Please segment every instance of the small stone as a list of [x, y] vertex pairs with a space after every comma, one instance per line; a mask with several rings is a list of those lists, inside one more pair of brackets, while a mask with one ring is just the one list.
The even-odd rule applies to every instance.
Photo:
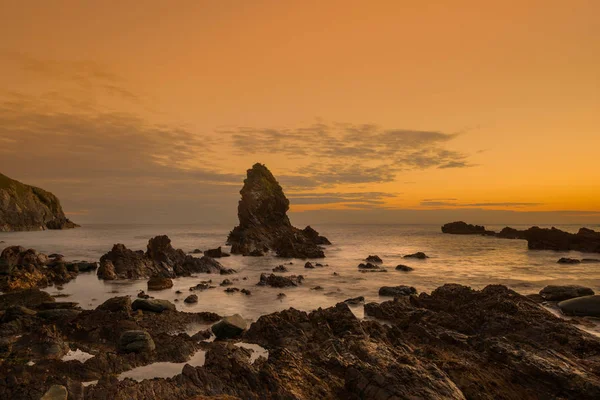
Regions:
[[194, 294], [190, 294], [184, 301], [186, 303], [191, 304], [198, 303], [198, 296]]
[[222, 318], [224, 319], [212, 326], [211, 330], [215, 335], [219, 339], [223, 339], [234, 338], [240, 336], [244, 331], [247, 327], [247, 322], [238, 314], [228, 317]]

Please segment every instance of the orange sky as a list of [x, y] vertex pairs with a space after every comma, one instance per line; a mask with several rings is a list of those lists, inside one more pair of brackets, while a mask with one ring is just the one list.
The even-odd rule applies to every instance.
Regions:
[[[243, 172], [255, 161], [263, 162], [279, 177], [296, 211], [318, 209], [449, 209], [448, 219], [466, 209], [538, 211], [600, 211], [600, 169], [597, 158], [600, 141], [600, 1], [203, 1], [87, 2], [57, 1], [0, 2], [0, 170], [12, 177], [51, 189], [61, 197], [66, 208], [84, 220], [99, 221], [123, 207], [142, 222], [169, 208], [216, 210], [223, 204], [234, 208]], [[139, 202], [149, 203], [153, 204], [140, 211]]]

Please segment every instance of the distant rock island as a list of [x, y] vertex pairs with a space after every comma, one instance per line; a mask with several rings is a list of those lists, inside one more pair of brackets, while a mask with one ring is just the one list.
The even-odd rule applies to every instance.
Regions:
[[576, 251], [595, 253], [600, 253], [600, 233], [587, 228], [582, 228], [575, 234], [563, 231], [554, 227], [550, 228], [542, 228], [535, 226], [525, 230], [520, 230], [508, 227], [503, 228], [499, 233], [487, 230], [482, 226], [468, 224], [462, 221], [449, 223], [442, 226], [442, 232], [450, 234], [477, 234], [508, 239], [518, 239], [527, 240], [529, 249], [533, 250]]
[[80, 226], [66, 218], [58, 198], [51, 193], [39, 188], [21, 183], [0, 173], [0, 231], [4, 232], [17, 231], [34, 231], [50, 229], [58, 230], [75, 228]]
[[247, 177], [244, 181], [244, 185], [240, 192], [242, 197], [238, 206], [239, 225], [230, 232], [227, 243], [232, 246], [231, 250], [232, 254], [240, 254], [248, 256], [261, 256], [270, 251], [274, 251], [279, 257], [296, 258], [321, 258], [325, 257], [322, 245], [331, 244], [328, 239], [320, 235], [314, 229], [309, 226], [302, 230], [292, 226], [287, 215], [289, 208], [289, 201], [286, 197], [282, 188], [272, 174], [265, 165], [258, 163], [247, 171]]

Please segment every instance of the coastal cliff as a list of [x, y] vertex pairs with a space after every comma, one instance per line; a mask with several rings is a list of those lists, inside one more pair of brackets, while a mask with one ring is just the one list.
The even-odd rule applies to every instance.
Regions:
[[78, 225], [66, 218], [58, 198], [48, 191], [16, 181], [0, 173], [0, 231], [4, 232], [17, 231], [33, 231], [51, 229], [67, 229], [79, 227]]

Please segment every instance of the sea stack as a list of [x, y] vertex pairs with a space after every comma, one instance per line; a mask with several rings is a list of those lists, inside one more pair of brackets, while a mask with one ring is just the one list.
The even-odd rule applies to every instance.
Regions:
[[66, 218], [58, 198], [51, 193], [39, 188], [27, 185], [0, 174], [0, 231], [4, 232], [19, 231], [36, 231], [50, 229], [67, 229], [79, 227], [80, 226]]
[[247, 177], [244, 181], [244, 185], [240, 192], [242, 197], [238, 206], [239, 225], [234, 228], [229, 235], [227, 242], [232, 246], [231, 253], [249, 256], [260, 256], [269, 251], [274, 251], [279, 257], [300, 258], [321, 258], [325, 257], [321, 244], [331, 244], [325, 237], [321, 236], [311, 227], [307, 227], [303, 230], [293, 227], [287, 215], [289, 208], [289, 201], [286, 197], [281, 186], [265, 165], [257, 163], [247, 171]]

